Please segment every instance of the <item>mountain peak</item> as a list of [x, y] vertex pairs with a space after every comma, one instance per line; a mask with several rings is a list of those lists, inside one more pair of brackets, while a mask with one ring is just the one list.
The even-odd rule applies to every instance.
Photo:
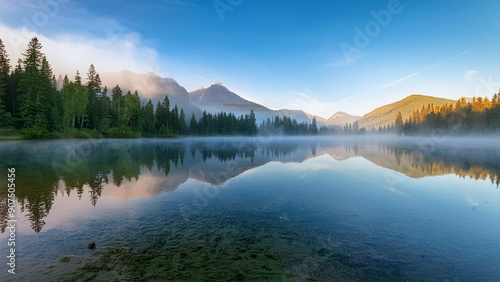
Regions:
[[104, 86], [105, 84], [109, 88], [118, 85], [125, 91], [129, 90], [132, 92], [137, 90], [143, 99], [147, 100], [150, 99], [163, 99], [167, 94], [171, 98], [175, 97], [183, 101], [190, 101], [186, 89], [181, 86], [172, 78], [162, 78], [153, 72], [141, 73], [137, 73], [124, 69], [118, 72], [106, 73], [100, 73], [100, 77]]
[[333, 117], [348, 115], [348, 114], [342, 111], [339, 111], [335, 113], [332, 117], [335, 118]]
[[343, 126], [347, 123], [352, 123], [362, 118], [359, 116], [354, 116], [344, 112], [340, 111], [338, 111], [333, 115], [329, 118], [328, 118], [326, 124], [331, 125]]
[[233, 109], [233, 113], [240, 110], [247, 110], [253, 109], [254, 111], [258, 109], [268, 109], [260, 105], [255, 103], [247, 100], [241, 97], [235, 93], [223, 86], [221, 82], [218, 82], [205, 89], [203, 88], [190, 92], [190, 100], [192, 103], [200, 108], [213, 110], [216, 108], [221, 110], [229, 108]]

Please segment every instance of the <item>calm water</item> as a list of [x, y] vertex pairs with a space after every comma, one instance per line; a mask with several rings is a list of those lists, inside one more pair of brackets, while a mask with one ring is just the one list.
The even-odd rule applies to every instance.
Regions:
[[[167, 279], [195, 280], [220, 279], [318, 280], [399, 281], [435, 280], [442, 281], [500, 281], [500, 144], [499, 140], [435, 138], [400, 139], [366, 139], [296, 138], [133, 140], [77, 140], [0, 142], [0, 201], [1, 217], [0, 252], [3, 259], [0, 280], [12, 279], [24, 281], [94, 279], [162, 280]], [[16, 167], [17, 227], [17, 275], [7, 274], [7, 181], [7, 167]], [[91, 250], [86, 246], [94, 240], [97, 249]]]

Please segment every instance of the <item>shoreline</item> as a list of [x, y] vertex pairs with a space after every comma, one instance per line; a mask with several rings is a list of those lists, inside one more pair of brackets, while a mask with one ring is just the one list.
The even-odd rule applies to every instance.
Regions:
[[163, 139], [167, 140], [178, 139], [197, 139], [235, 138], [242, 138], [279, 139], [302, 139], [306, 138], [325, 139], [354, 139], [358, 140], [363, 139], [370, 139], [374, 138], [379, 140], [394, 139], [406, 140], [428, 138], [436, 140], [445, 138], [462, 139], [500, 139], [500, 134], [463, 135], [444, 134], [434, 135], [419, 135], [401, 136], [394, 134], [365, 134], [357, 135], [353, 134], [349, 135], [340, 134], [338, 135], [254, 135], [250, 136], [240, 135], [208, 135], [204, 136], [194, 135], [163, 136], [143, 137], [102, 137], [98, 138], [94, 137], [87, 138], [79, 137], [43, 138], [25, 138], [21, 135], [11, 136], [0, 136], [0, 141], [39, 140], [47, 141], [48, 140], [159, 140]]

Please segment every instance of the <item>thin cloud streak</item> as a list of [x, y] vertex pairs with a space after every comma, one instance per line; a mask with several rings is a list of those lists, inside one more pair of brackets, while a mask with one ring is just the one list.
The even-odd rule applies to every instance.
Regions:
[[308, 99], [312, 101], [316, 101], [314, 99], [302, 92], [300, 92], [292, 91], [296, 94], [299, 95]]
[[367, 90], [348, 97], [338, 101], [331, 103], [314, 99], [302, 92], [298, 91], [290, 91], [295, 94], [300, 95], [308, 100], [300, 99], [294, 99], [292, 103], [287, 106], [294, 107], [302, 109], [307, 112], [315, 112], [321, 115], [326, 118], [328, 118], [328, 115], [333, 113], [332, 109], [343, 103], [365, 95], [378, 90], [388, 88], [396, 85], [411, 78], [419, 75], [431, 69], [439, 66], [443, 64], [466, 54], [470, 52], [470, 49], [461, 53], [445, 59], [433, 64], [426, 67], [418, 71], [402, 77], [395, 80], [375, 87]]
[[421, 74], [429, 70], [439, 66], [447, 62], [457, 58], [461, 56], [465, 55], [471, 51], [469, 50], [468, 50], [461, 53], [448, 58], [443, 60], [424, 68], [421, 70], [406, 76], [397, 79], [391, 82], [377, 86], [377, 87], [361, 92], [338, 101], [337, 103], [339, 103], [354, 99], [355, 98], [368, 94], [374, 91], [382, 89], [391, 87], [411, 78]]
[[426, 71], [436, 67], [442, 64], [447, 62], [464, 55], [470, 52], [470, 50], [465, 51], [459, 54], [446, 59], [434, 64], [427, 67], [419, 71], [391, 82], [380, 86], [382, 87], [380, 88], [385, 88], [393, 86], [402, 82], [410, 78], [418, 75], [421, 74]]

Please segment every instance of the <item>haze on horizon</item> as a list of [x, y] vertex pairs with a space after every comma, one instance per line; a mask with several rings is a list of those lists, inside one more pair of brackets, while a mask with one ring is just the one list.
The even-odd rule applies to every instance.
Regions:
[[139, 73], [154, 72], [163, 77], [172, 77], [189, 91], [221, 81], [230, 89], [245, 98], [274, 109], [284, 108], [301, 110], [327, 118], [337, 111], [342, 111], [355, 115], [362, 115], [379, 106], [393, 102], [412, 94], [421, 94], [453, 99], [465, 96], [492, 96], [500, 87], [500, 74], [497, 66], [500, 56], [498, 52], [500, 28], [496, 13], [500, 8], [500, 2], [491, 0], [477, 2], [467, 1], [412, 1], [408, 0], [352, 1], [270, 1], [218, 0], [211, 1], [173, 0], [158, 2], [117, 1], [29, 0], [12, 1], [0, 0], [0, 32], [13, 66], [32, 36], [38, 36], [55, 73], [73, 77], [76, 71], [85, 74], [90, 64], [94, 64], [99, 72], [115, 72], [124, 69]]

